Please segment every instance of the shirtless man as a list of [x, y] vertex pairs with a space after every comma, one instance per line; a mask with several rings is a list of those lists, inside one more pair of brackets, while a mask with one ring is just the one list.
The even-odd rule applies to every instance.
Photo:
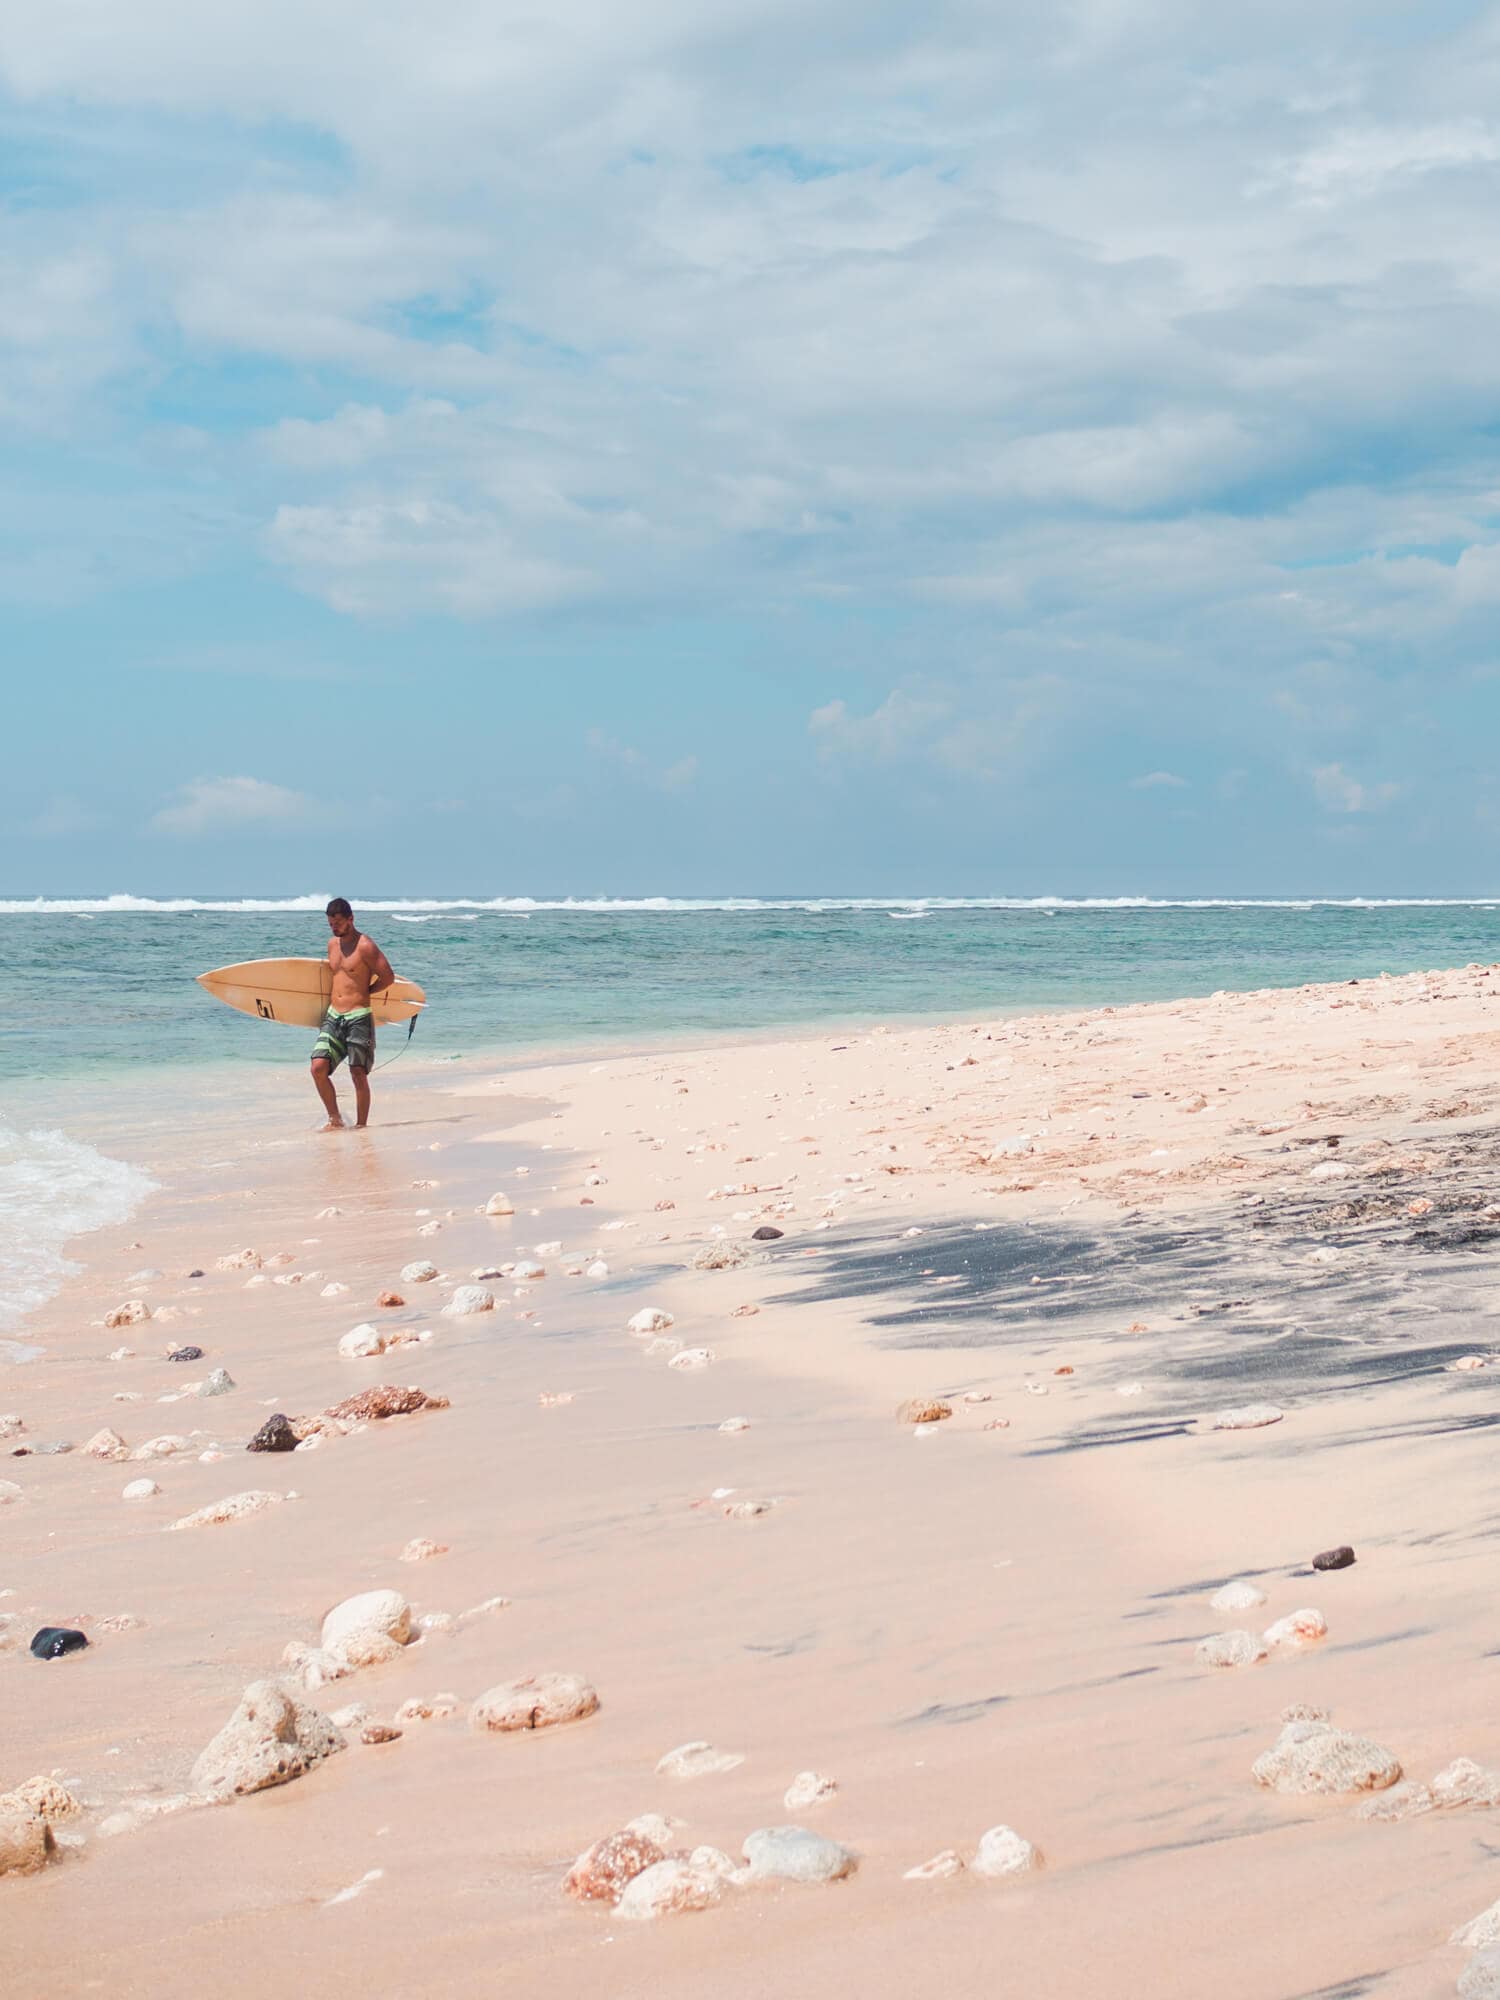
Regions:
[[375, 1033], [370, 1003], [376, 993], [390, 986], [395, 976], [385, 955], [373, 941], [357, 929], [349, 901], [337, 897], [327, 905], [326, 915], [331, 934], [327, 955], [331, 974], [330, 1002], [311, 1059], [311, 1076], [327, 1115], [326, 1131], [343, 1128], [332, 1075], [347, 1055], [354, 1089], [358, 1129], [368, 1124], [370, 1101], [369, 1072], [374, 1059]]

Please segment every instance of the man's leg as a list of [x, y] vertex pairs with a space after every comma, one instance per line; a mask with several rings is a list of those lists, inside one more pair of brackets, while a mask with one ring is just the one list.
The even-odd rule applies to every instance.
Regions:
[[354, 1091], [357, 1117], [356, 1122], [357, 1128], [364, 1128], [368, 1122], [370, 1106], [370, 1088], [368, 1072], [363, 1068], [350, 1064], [350, 1074]]
[[[329, 1064], [327, 1058], [317, 1057], [311, 1061], [312, 1079], [327, 1115], [327, 1126], [323, 1129], [340, 1129], [343, 1123], [338, 1107], [337, 1095], [331, 1078]], [[364, 1096], [368, 1101], [368, 1086]], [[358, 1097], [358, 1082], [356, 1082], [356, 1094]]]

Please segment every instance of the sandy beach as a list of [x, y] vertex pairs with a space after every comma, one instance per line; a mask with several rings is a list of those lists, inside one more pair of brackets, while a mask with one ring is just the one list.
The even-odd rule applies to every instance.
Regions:
[[[296, 1060], [218, 1118], [144, 1140], [134, 1160], [159, 1186], [128, 1224], [72, 1246], [84, 1269], [25, 1329], [38, 1358], [1, 1371], [0, 1672], [8, 1721], [0, 1790], [51, 1777], [78, 1806], [46, 1806], [43, 1865], [0, 1881], [8, 1992], [187, 1996], [209, 1975], [224, 2000], [335, 1980], [397, 1993], [746, 1998], [775, 1990], [1284, 1999], [1500, 1991], [1452, 1932], [1500, 1898], [1491, 1431], [1498, 1418], [1500, 972], [1475, 967], [1409, 977], [928, 1028], [900, 1027], [494, 1070], [430, 1067], [380, 1078], [372, 1131], [322, 1137]], [[252, 1685], [271, 1681], [336, 1724], [343, 1745], [284, 1782], [236, 1795], [199, 1762]], [[645, 1814], [640, 1857], [695, 1855], [669, 1877], [697, 1907], [647, 1917], [563, 1889], [577, 1856]], [[599, 1705], [554, 1727], [494, 1729], [470, 1712], [491, 1689], [546, 1674], [578, 1677]], [[400, 1593], [372, 1664], [350, 1665], [322, 1624], [332, 1607], [368, 1592]], [[404, 1414], [323, 1416], [386, 1384], [436, 1399]], [[26, 1648], [44, 1625], [83, 1631], [87, 1649], [40, 1662]], [[1347, 1787], [1282, 1789], [1310, 1746]], [[196, 1512], [245, 1492], [273, 1496], [239, 1518], [188, 1526]], [[305, 1440], [291, 1452], [244, 1448], [277, 1413]], [[1208, 1665], [1200, 1644], [1239, 1630], [1245, 1665]], [[792, 1825], [820, 1839], [750, 1845], [756, 1830]], [[1312, 1556], [1347, 1544], [1353, 1564], [1314, 1571]], [[1298, 1716], [1280, 1763], [1251, 1772]], [[1243, 1609], [1209, 1602], [1242, 1579]], [[907, 1876], [949, 1852], [956, 1872]]]

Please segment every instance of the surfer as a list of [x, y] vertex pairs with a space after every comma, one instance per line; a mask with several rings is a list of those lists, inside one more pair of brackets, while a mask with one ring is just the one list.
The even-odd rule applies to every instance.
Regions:
[[331, 934], [327, 955], [331, 976], [329, 1003], [311, 1058], [311, 1076], [327, 1115], [326, 1131], [344, 1127], [332, 1078], [340, 1063], [347, 1057], [355, 1095], [357, 1129], [367, 1126], [370, 1106], [369, 1072], [374, 1060], [375, 1036], [371, 999], [393, 983], [395, 975], [382, 949], [356, 927], [350, 902], [336, 897], [325, 908]]

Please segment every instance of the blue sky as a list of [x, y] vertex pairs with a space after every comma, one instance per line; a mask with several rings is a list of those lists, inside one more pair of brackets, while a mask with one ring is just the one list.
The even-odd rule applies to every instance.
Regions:
[[15, 0], [0, 47], [0, 602], [7, 726], [0, 893], [1150, 893], [1494, 893], [1500, 880], [1500, 271], [1492, 251], [1500, 159], [1500, 8], [1342, 0], [1228, 11], [1177, 0], [1078, 0], [1051, 8], [876, 0], [553, 2], [542, 15], [465, 0], [276, 0], [206, 9], [177, 0]]

